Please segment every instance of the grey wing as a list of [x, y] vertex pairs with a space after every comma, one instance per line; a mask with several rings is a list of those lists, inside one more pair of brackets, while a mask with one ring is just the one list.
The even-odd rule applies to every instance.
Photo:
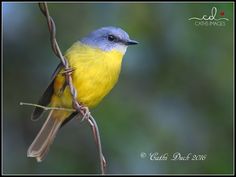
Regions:
[[[46, 106], [50, 103], [53, 92], [53, 86], [54, 80], [57, 75], [63, 67], [63, 65], [61, 62], [57, 67], [52, 76], [52, 77], [51, 81], [49, 85], [42, 96], [41, 97], [39, 101], [38, 100], [38, 105]], [[36, 120], [41, 116], [44, 111], [44, 109], [38, 107], [34, 107], [36, 108], [34, 109], [32, 114], [31, 117], [32, 120]]]

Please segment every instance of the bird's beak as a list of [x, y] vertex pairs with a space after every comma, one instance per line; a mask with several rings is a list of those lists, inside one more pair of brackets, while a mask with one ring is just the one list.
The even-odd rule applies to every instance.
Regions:
[[138, 42], [134, 40], [129, 39], [129, 40], [124, 43], [127, 45], [134, 45], [138, 44]]

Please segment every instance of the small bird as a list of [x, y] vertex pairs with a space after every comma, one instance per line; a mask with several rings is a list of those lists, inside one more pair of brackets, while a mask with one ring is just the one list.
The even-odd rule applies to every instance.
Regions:
[[[138, 42], [130, 39], [128, 34], [120, 28], [114, 27], [103, 27], [92, 32], [87, 36], [72, 45], [66, 52], [64, 56], [68, 61], [70, 67], [73, 70], [71, 74], [73, 84], [77, 92], [77, 100], [83, 107], [93, 108], [108, 94], [117, 82], [121, 69], [122, 59], [127, 49], [128, 45], [138, 44]], [[69, 120], [74, 117], [77, 113], [60, 110], [51, 110], [44, 124], [27, 151], [27, 157], [35, 157], [38, 162], [42, 161], [48, 152], [58, 130]], [[72, 108], [72, 97], [69, 88], [66, 83], [63, 65], [60, 63], [56, 69], [49, 85], [39, 101], [38, 104], [44, 106], [48, 106], [62, 108]], [[32, 120], [38, 119], [45, 110], [36, 106], [32, 114]]]

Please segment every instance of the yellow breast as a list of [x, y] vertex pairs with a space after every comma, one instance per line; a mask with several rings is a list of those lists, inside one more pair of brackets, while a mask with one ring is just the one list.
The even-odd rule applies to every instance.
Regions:
[[[91, 108], [95, 106], [107, 95], [117, 82], [120, 72], [123, 55], [121, 52], [113, 50], [111, 51], [103, 51], [99, 49], [90, 47], [79, 42], [77, 42], [67, 51], [65, 56], [68, 60], [70, 65], [74, 70], [72, 76], [73, 83], [77, 91], [77, 98], [80, 103]], [[69, 88], [66, 88], [62, 95], [54, 94], [56, 102], [61, 102], [56, 106], [65, 107], [71, 107], [71, 98]], [[60, 73], [56, 78], [54, 85], [55, 93], [59, 92], [58, 85], [62, 85], [64, 82], [64, 78]]]

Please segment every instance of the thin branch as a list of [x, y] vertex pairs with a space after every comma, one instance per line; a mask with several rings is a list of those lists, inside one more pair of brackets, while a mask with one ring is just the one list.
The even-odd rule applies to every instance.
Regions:
[[18, 104], [23, 105], [32, 106], [41, 108], [45, 110], [59, 110], [71, 112], [75, 112], [77, 110], [73, 109], [64, 108], [56, 107], [48, 107], [36, 104], [30, 103], [21, 102]]
[[102, 152], [102, 147], [100, 137], [99, 129], [95, 120], [92, 116], [91, 114], [88, 120], [89, 123], [92, 128], [93, 133], [97, 147], [99, 151], [100, 161], [102, 174], [105, 174], [105, 168], [107, 164], [104, 156]]
[[[94, 138], [97, 145], [98, 151], [99, 152], [100, 164], [101, 173], [105, 175], [105, 170], [106, 162], [102, 152], [102, 149], [100, 137], [99, 130], [95, 120], [89, 112], [88, 108], [84, 109], [84, 107], [80, 105], [77, 101], [77, 92], [73, 85], [72, 78], [70, 72], [65, 72], [65, 78], [70, 90], [72, 98], [73, 108], [78, 112], [79, 112], [85, 117], [92, 129]], [[52, 18], [49, 13], [48, 7], [46, 2], [42, 2], [44, 3], [39, 3], [39, 7], [42, 13], [43, 13], [47, 20], [48, 28], [50, 33], [50, 37], [52, 49], [54, 53], [61, 61], [64, 67], [65, 71], [70, 71], [71, 69], [68, 62], [64, 56], [63, 56], [56, 39], [56, 27], [54, 22]]]

